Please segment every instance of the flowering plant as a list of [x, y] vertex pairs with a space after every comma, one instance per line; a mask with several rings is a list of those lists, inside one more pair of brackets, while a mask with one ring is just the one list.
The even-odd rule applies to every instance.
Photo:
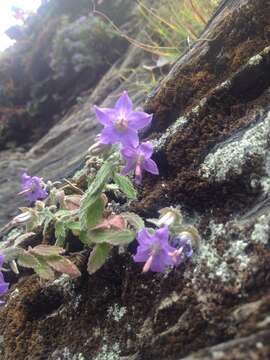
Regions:
[[[152, 158], [154, 146], [148, 141], [139, 143], [139, 130], [151, 125], [152, 115], [144, 112], [133, 111], [133, 104], [127, 93], [123, 92], [113, 108], [94, 107], [97, 118], [104, 127], [96, 142], [89, 150], [89, 157], [83, 170], [84, 181], [89, 183], [84, 192], [75, 177], [73, 182], [65, 179], [66, 184], [46, 182], [41, 178], [24, 173], [22, 177], [22, 193], [32, 203], [32, 207], [21, 208], [22, 213], [10, 221], [0, 232], [5, 233], [16, 227], [21, 229], [16, 237], [10, 242], [16, 249], [8, 250], [5, 245], [0, 246], [4, 255], [8, 257], [10, 266], [13, 271], [18, 272], [17, 264], [34, 269], [42, 279], [52, 280], [56, 273], [65, 273], [75, 278], [80, 275], [80, 271], [73, 262], [65, 257], [65, 248], [71, 238], [79, 239], [83, 246], [91, 249], [87, 267], [90, 275], [102, 267], [110, 255], [114, 247], [124, 249], [137, 238], [138, 246], [132, 260], [143, 264], [142, 272], [163, 272], [168, 267], [178, 266], [187, 258], [191, 256], [199, 238], [197, 230], [192, 225], [184, 225], [180, 210], [173, 208], [160, 209], [160, 218], [146, 220], [156, 227], [147, 228], [143, 219], [135, 213], [121, 211], [119, 205], [124, 196], [126, 203], [137, 198], [137, 190], [128, 175], [135, 173], [135, 184], [141, 184], [143, 171], [155, 175], [159, 174], [158, 166]], [[41, 227], [44, 239], [54, 228], [55, 245], [31, 245]], [[3, 281], [3, 292], [8, 288]]]

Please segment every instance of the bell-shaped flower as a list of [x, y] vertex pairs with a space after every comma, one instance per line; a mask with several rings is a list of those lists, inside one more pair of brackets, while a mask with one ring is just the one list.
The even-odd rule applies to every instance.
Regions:
[[177, 266], [181, 264], [185, 257], [191, 257], [193, 254], [192, 244], [193, 240], [192, 234], [186, 231], [182, 231], [172, 242], [172, 244], [174, 248], [174, 250], [168, 254], [172, 257], [172, 258], [174, 265]]
[[44, 186], [43, 179], [39, 177], [35, 176], [31, 177], [25, 173], [22, 176], [22, 187], [23, 191], [18, 194], [21, 195], [25, 195], [27, 199], [31, 202], [34, 202], [39, 199], [43, 199], [47, 197], [48, 193], [44, 190]]
[[94, 107], [97, 118], [102, 125], [104, 125], [104, 128], [101, 133], [100, 138], [100, 142], [104, 144], [111, 144], [120, 143], [124, 146], [138, 147], [139, 143], [138, 130], [143, 128], [150, 124], [152, 120], [152, 114], [148, 114], [144, 112], [139, 112], [133, 111], [133, 104], [126, 91], [125, 90], [116, 103], [114, 108], [100, 108], [96, 106]]
[[135, 262], [141, 262], [145, 263], [143, 268], [143, 272], [146, 272], [150, 270], [154, 272], [163, 272], [166, 266], [173, 265], [173, 261], [169, 253], [172, 253], [175, 249], [170, 246], [168, 241], [169, 239], [169, 231], [167, 226], [158, 229], [152, 236], [145, 228], [138, 233], [137, 238], [139, 245], [137, 249], [137, 252], [133, 258]]
[[151, 158], [153, 151], [153, 147], [151, 143], [147, 142], [143, 143], [136, 148], [126, 147], [122, 149], [122, 153], [123, 157], [128, 161], [122, 172], [123, 175], [126, 175], [132, 171], [136, 172], [135, 173], [135, 182], [140, 185], [142, 178], [142, 174], [143, 170], [155, 175], [159, 175], [159, 171], [157, 165]]

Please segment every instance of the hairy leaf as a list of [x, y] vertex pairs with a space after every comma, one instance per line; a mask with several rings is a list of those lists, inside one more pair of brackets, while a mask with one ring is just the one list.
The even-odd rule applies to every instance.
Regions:
[[65, 245], [66, 235], [66, 230], [65, 223], [61, 221], [57, 221], [55, 224], [55, 229], [56, 245], [59, 246], [63, 247]]
[[97, 198], [95, 194], [94, 196], [95, 200], [94, 202], [91, 201], [89, 206], [83, 210], [80, 210], [80, 224], [82, 229], [87, 229], [95, 226], [100, 222], [102, 218], [105, 205], [100, 195], [99, 194]]
[[133, 241], [135, 237], [135, 232], [131, 230], [120, 230], [122, 231], [111, 230], [103, 231], [97, 230], [95, 231], [90, 231], [89, 234], [89, 239], [94, 243], [98, 244], [103, 243], [107, 243], [116, 246], [121, 246], [126, 245]]
[[28, 252], [34, 255], [45, 256], [59, 255], [65, 251], [62, 247], [46, 245], [38, 245], [33, 248], [29, 248]]
[[79, 270], [75, 264], [73, 262], [66, 258], [62, 256], [49, 256], [51, 257], [47, 257], [46, 260], [47, 264], [51, 266], [54, 270], [58, 272], [67, 274], [73, 278], [75, 278], [81, 276], [81, 274]]
[[23, 267], [30, 268], [34, 268], [40, 264], [35, 256], [30, 254], [25, 253], [20, 255], [19, 254], [18, 260], [18, 264]]
[[22, 247], [26, 245], [26, 243], [33, 239], [36, 235], [36, 233], [32, 232], [28, 232], [19, 236], [15, 239], [14, 244], [15, 247], [19, 245]]
[[127, 223], [126, 219], [123, 216], [119, 215], [113, 215], [108, 218], [103, 220], [103, 221], [98, 225], [91, 229], [94, 230], [110, 230], [108, 229], [122, 230], [126, 228], [127, 227]]
[[137, 232], [145, 227], [144, 220], [138, 215], [132, 212], [126, 212], [121, 214], [127, 221], [130, 225], [134, 227]]
[[115, 183], [117, 184], [119, 188], [127, 197], [127, 198], [132, 200], [136, 199], [137, 195], [137, 192], [129, 178], [125, 176], [115, 173], [113, 178]]
[[52, 281], [55, 279], [55, 275], [54, 272], [44, 259], [40, 256], [38, 258], [38, 263], [39, 264], [35, 265], [34, 270], [41, 278]]
[[79, 209], [82, 198], [82, 195], [68, 195], [70, 196], [65, 196], [65, 203], [68, 209], [72, 211], [75, 210]]
[[73, 221], [71, 220], [65, 223], [65, 224], [68, 229], [72, 231], [72, 232], [75, 236], [79, 236], [80, 234], [81, 229], [80, 222], [78, 221]]
[[94, 180], [93, 181], [87, 191], [87, 193], [94, 194], [102, 191], [105, 185], [109, 180], [113, 172], [114, 165], [113, 164], [109, 162], [105, 162], [101, 167], [97, 173]]
[[4, 255], [4, 262], [7, 263], [18, 258], [19, 255], [23, 254], [24, 250], [22, 248], [16, 247], [8, 247], [10, 248], [1, 249], [1, 254]]
[[93, 249], [89, 257], [88, 261], [87, 270], [89, 274], [93, 274], [94, 273], [103, 266], [107, 259], [109, 255], [111, 248], [112, 247], [108, 244], [105, 243], [101, 244], [97, 244]]

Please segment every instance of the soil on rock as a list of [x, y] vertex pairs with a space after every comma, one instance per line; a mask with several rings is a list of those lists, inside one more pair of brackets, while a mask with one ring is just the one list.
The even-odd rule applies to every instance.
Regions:
[[269, 240], [270, 218], [269, 213], [270, 59], [269, 41], [270, 37], [269, 0], [227, 0], [193, 48], [179, 60], [148, 101], [146, 108], [155, 114], [153, 125], [145, 136], [154, 140], [156, 145], [155, 159], [160, 167], [160, 177], [145, 176], [141, 190], [139, 201], [132, 204], [132, 209], [147, 217], [155, 217], [159, 208], [176, 204], [181, 207], [185, 222], [196, 225], [202, 238], [193, 257], [177, 269], [169, 270], [164, 274], [141, 273], [141, 266], [132, 262], [131, 252], [120, 255], [115, 253], [104, 267], [91, 277], [84, 272], [80, 279], [69, 281], [62, 277], [53, 283], [41, 283], [36, 276], [25, 277], [13, 286], [6, 305], [1, 309], [0, 331], [4, 338], [1, 360], [82, 359], [105, 360], [147, 360], [214, 359], [229, 360], [242, 359], [267, 360], [270, 356], [270, 245]]

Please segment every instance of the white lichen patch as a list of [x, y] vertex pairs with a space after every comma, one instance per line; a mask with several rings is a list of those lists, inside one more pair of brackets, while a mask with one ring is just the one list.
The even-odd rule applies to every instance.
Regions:
[[187, 117], [179, 117], [171, 126], [167, 128], [165, 132], [159, 139], [154, 139], [156, 140], [152, 141], [155, 151], [156, 151], [162, 148], [164, 145], [167, 139], [182, 128], [184, 124], [186, 124], [188, 120]]
[[247, 162], [255, 158], [260, 159], [263, 167], [265, 159], [265, 154], [268, 144], [268, 140], [270, 133], [270, 112], [268, 112], [263, 121], [262, 121], [250, 129], [246, 131], [240, 139], [236, 139], [223, 145], [214, 152], [207, 155], [202, 165], [201, 164], [200, 174], [203, 178], [207, 179], [211, 182], [221, 182], [231, 177], [238, 177], [242, 175], [244, 166]]
[[240, 239], [239, 240], [231, 242], [230, 247], [225, 253], [224, 256], [225, 259], [232, 258], [238, 263], [239, 269], [240, 271], [243, 270], [248, 266], [249, 262], [249, 258], [248, 256], [245, 252], [245, 250], [248, 244], [246, 240]]
[[259, 54], [256, 55], [249, 59], [251, 60], [248, 61], [248, 65], [253, 66], [259, 65], [263, 59], [263, 57]]
[[251, 240], [256, 243], [260, 243], [266, 245], [267, 245], [269, 241], [270, 231], [270, 215], [268, 215], [264, 214], [258, 218], [258, 222], [254, 225], [254, 229], [251, 235]]
[[[249, 263], [249, 258], [245, 251], [248, 244], [248, 239], [244, 238], [239, 230], [239, 237], [233, 240], [232, 239], [232, 232], [235, 237], [236, 225], [232, 223], [225, 225], [221, 223], [217, 224], [212, 221], [209, 225], [211, 233], [207, 239], [202, 239], [200, 243], [196, 258], [194, 259], [196, 266], [193, 272], [194, 276], [192, 281], [195, 285], [197, 279], [203, 277], [210, 280], [217, 280], [225, 283], [237, 279], [241, 271], [245, 270]], [[219, 238], [220, 238], [229, 245], [223, 253], [219, 253], [216, 249], [216, 244]], [[231, 265], [232, 263], [237, 265], [238, 274]], [[204, 271], [206, 266], [209, 271]]]
[[169, 296], [163, 299], [158, 307], [157, 312], [158, 310], [158, 312], [171, 307], [174, 304], [179, 301], [180, 297], [174, 290]]
[[103, 345], [101, 351], [93, 360], [120, 360], [120, 347], [118, 343], [116, 343], [111, 346], [109, 346], [106, 344]]
[[209, 224], [209, 228], [211, 229], [210, 241], [213, 242], [217, 237], [224, 236], [226, 232], [225, 227], [223, 223], [216, 224], [212, 219]]
[[118, 322], [123, 318], [127, 311], [126, 307], [119, 307], [121, 306], [117, 304], [113, 304], [115, 305], [109, 307], [107, 311], [107, 314], [108, 318], [112, 318], [114, 321]]
[[65, 349], [59, 350], [55, 350], [52, 354], [52, 359], [59, 360], [86, 360], [86, 359], [82, 353], [74, 354], [73, 355], [67, 347], [63, 348]]

